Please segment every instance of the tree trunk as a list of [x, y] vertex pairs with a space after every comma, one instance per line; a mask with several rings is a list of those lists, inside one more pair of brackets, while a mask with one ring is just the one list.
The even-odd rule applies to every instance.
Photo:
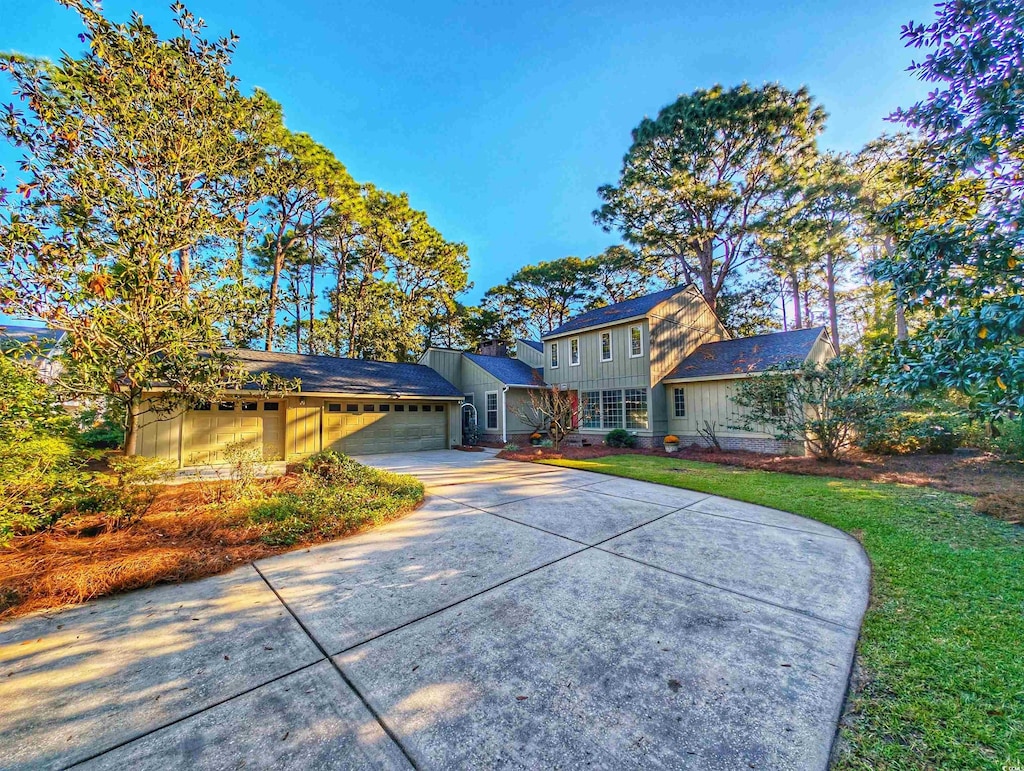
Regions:
[[135, 456], [137, 449], [137, 439], [139, 423], [139, 399], [133, 398], [126, 406], [125, 436], [123, 449], [126, 456]]
[[311, 261], [310, 268], [309, 325], [309, 329], [307, 337], [307, 350], [310, 355], [314, 354], [313, 343], [315, 323], [316, 299], [315, 283], [316, 265]]
[[840, 344], [835, 286], [834, 258], [829, 253], [826, 257], [826, 274], [828, 310], [833, 347], [836, 355], [839, 355], [840, 349]]
[[897, 299], [895, 302], [896, 339], [899, 341], [905, 341], [908, 337], [908, 332], [905, 309], [902, 303]]
[[283, 267], [284, 256], [279, 244], [275, 251], [272, 279], [268, 304], [268, 314], [266, 327], [265, 350], [272, 351], [274, 333], [276, 328], [276, 312], [278, 301], [280, 279]]
[[792, 299], [794, 308], [794, 316], [793, 329], [801, 329], [803, 325], [802, 319], [801, 300], [799, 282], [796, 271], [792, 270], [789, 275], [791, 286]]
[[788, 331], [788, 318], [786, 306], [785, 289], [785, 279], [783, 276], [780, 280], [780, 301], [784, 331]]

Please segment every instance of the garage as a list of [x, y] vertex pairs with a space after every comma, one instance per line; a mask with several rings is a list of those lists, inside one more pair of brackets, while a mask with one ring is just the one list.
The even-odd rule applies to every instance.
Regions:
[[325, 404], [323, 417], [324, 447], [347, 454], [370, 454], [403, 451], [443, 449], [448, 447], [447, 426], [447, 406], [441, 403], [408, 403], [389, 401], [329, 401]]
[[254, 447], [262, 447], [264, 460], [280, 459], [283, 434], [283, 415], [280, 402], [251, 400], [227, 400], [219, 403], [203, 405], [186, 413], [183, 428], [183, 446], [186, 450], [182, 465], [191, 466], [227, 463], [226, 448], [233, 443], [242, 442]]

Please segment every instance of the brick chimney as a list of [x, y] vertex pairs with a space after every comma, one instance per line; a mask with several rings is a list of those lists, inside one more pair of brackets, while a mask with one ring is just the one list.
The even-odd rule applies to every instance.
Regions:
[[508, 346], [504, 341], [497, 339], [492, 339], [484, 342], [479, 346], [477, 353], [481, 355], [508, 357]]

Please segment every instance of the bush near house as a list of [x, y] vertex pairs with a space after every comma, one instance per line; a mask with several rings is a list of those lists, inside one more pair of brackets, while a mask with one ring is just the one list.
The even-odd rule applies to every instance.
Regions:
[[633, 448], [637, 446], [638, 440], [636, 436], [623, 429], [614, 429], [605, 436], [605, 444], [610, 447], [617, 448]]

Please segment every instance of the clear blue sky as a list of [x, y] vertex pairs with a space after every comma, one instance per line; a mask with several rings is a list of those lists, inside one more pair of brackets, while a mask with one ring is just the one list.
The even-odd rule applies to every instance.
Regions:
[[[523, 264], [566, 256], [595, 254], [618, 239], [591, 223], [598, 185], [615, 181], [633, 126], [680, 94], [718, 83], [777, 81], [793, 89], [805, 83], [830, 114], [824, 146], [852, 151], [891, 126], [883, 119], [893, 108], [916, 101], [927, 89], [904, 71], [912, 56], [899, 39], [900, 24], [933, 16], [932, 0], [808, 0], [800, 2], [672, 1], [625, 3], [620, 0], [553, 0], [531, 3], [334, 2], [330, 0], [191, 0], [189, 8], [208, 22], [211, 36], [233, 30], [241, 37], [233, 69], [245, 87], [261, 86], [283, 105], [290, 128], [307, 132], [334, 151], [357, 179], [407, 193], [447, 237], [469, 244], [473, 300]], [[0, 0], [0, 49], [49, 56], [80, 49], [76, 17], [50, 0]], [[104, 11], [120, 21], [134, 8], [164, 34], [171, 32], [169, 0], [106, 0]], [[12, 172], [13, 150], [0, 144], [0, 162]], [[0, 100], [9, 101], [9, 82], [0, 77]]]

